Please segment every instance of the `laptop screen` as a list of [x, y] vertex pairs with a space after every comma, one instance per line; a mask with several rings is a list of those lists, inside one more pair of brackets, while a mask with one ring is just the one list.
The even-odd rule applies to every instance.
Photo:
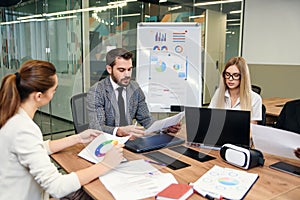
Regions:
[[221, 109], [202, 108], [196, 107], [185, 107], [186, 126], [187, 136], [187, 143], [195, 146], [206, 147], [218, 149], [224, 144], [228, 143], [236, 145], [250, 146], [250, 111], [231, 110]]

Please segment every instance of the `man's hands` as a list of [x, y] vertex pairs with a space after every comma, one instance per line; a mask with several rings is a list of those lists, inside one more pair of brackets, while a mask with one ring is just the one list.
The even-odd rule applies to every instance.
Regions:
[[143, 129], [145, 129], [141, 126], [130, 125], [128, 126], [119, 127], [117, 131], [116, 135], [121, 137], [130, 135], [132, 137], [129, 139], [135, 139], [135, 138], [144, 136], [146, 134]]
[[[116, 133], [116, 135], [121, 137], [130, 135], [132, 137], [129, 139], [136, 139], [134, 138], [145, 136], [146, 134], [144, 130], [144, 127], [140, 126], [131, 125], [127, 126], [119, 127]], [[182, 123], [180, 122], [176, 124], [176, 125], [168, 127], [166, 130], [170, 133], [176, 133], [181, 129]]]
[[102, 131], [92, 129], [88, 129], [84, 131], [78, 134], [77, 134], [79, 139], [79, 143], [88, 143], [92, 141], [94, 139], [99, 135], [103, 133]]
[[175, 125], [171, 126], [167, 128], [167, 132], [172, 133], [177, 133], [181, 128], [182, 123], [180, 122]]

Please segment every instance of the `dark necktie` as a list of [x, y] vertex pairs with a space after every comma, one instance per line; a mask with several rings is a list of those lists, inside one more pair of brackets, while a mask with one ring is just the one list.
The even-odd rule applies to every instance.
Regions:
[[128, 125], [126, 119], [125, 113], [125, 109], [124, 100], [122, 95], [123, 87], [119, 87], [117, 88], [118, 92], [118, 103], [120, 115], [120, 126], [124, 126]]

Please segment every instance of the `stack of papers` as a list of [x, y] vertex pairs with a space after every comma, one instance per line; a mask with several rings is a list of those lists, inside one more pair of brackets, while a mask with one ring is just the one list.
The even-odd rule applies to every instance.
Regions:
[[240, 170], [233, 169], [229, 168], [224, 168], [216, 165], [208, 171], [202, 176], [193, 184], [194, 190], [205, 197], [210, 197], [220, 199], [222, 197], [226, 199], [238, 200], [243, 198], [248, 191], [254, 183], [258, 177], [258, 174], [250, 173]]
[[131, 199], [131, 200], [138, 199], [142, 199], [154, 196], [169, 185], [177, 182], [173, 175], [169, 173], [163, 173], [141, 158], [140, 160], [128, 161], [123, 163], [113, 170], [104, 175], [99, 177], [100, 181], [103, 183], [106, 188], [113, 196], [116, 200]]
[[120, 144], [124, 144], [130, 137], [131, 136], [123, 137], [119, 137], [111, 135], [111, 134], [110, 134], [105, 133], [101, 134], [97, 137], [81, 151], [78, 155], [79, 156], [93, 163], [97, 163], [102, 161], [107, 151], [112, 148], [113, 145]]

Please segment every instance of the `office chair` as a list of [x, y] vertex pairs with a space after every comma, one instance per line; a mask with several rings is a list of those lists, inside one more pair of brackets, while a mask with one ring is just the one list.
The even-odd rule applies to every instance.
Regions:
[[107, 70], [106, 71], [106, 68], [99, 79], [100, 82], [101, 80], [107, 78], [105, 77], [109, 76], [109, 74]]
[[281, 129], [298, 133], [300, 134], [300, 99], [295, 100], [291, 101], [290, 101], [285, 104], [282, 110], [279, 115], [277, 122], [275, 125], [275, 127]]
[[255, 85], [251, 85], [251, 87], [252, 91], [256, 92], [258, 94], [262, 93], [261, 92], [261, 87]]
[[72, 96], [70, 101], [71, 103], [71, 107], [73, 122], [76, 134], [88, 129], [89, 125], [87, 112], [86, 107], [86, 101], [87, 93], [83, 93], [79, 94]]
[[259, 126], [260, 125], [264, 125], [265, 127], [266, 123], [266, 108], [264, 104], [262, 104], [262, 120], [260, 121], [258, 121]]

